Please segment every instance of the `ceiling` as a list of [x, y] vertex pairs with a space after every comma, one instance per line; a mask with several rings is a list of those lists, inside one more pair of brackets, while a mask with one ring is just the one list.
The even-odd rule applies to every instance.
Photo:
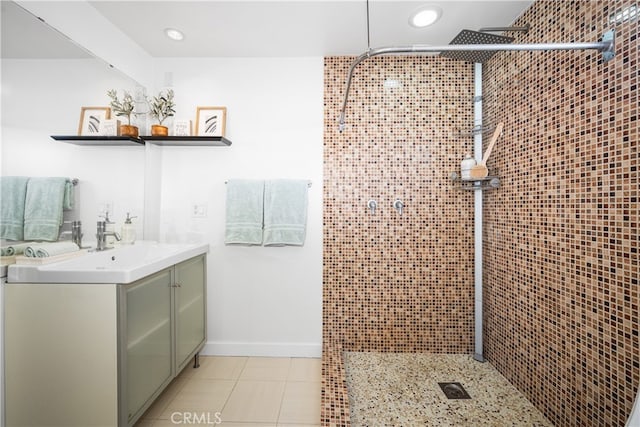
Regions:
[[26, 58], [30, 59], [37, 58], [43, 59], [74, 58], [90, 58], [90, 55], [62, 34], [56, 31], [11, 1], [0, 0], [0, 25], [1, 35], [0, 40], [1, 58]]
[[[298, 0], [273, 1], [269, 0], [251, 1], [240, 0], [160, 1], [90, 1], [91, 6], [153, 57], [288, 57], [342, 55], [357, 55], [367, 50], [367, 0], [308, 1]], [[524, 0], [480, 1], [429, 0], [425, 1], [369, 0], [370, 47], [418, 44], [446, 45], [463, 29], [478, 29], [482, 27], [509, 26], [533, 2]], [[12, 2], [2, 0], [2, 58], [64, 58], [87, 57], [86, 53], [63, 35], [53, 30]], [[437, 4], [442, 10], [441, 18], [432, 26], [422, 29], [413, 28], [408, 23], [409, 14], [425, 4]], [[185, 37], [181, 43], [168, 39], [162, 31], [169, 26], [184, 31]]]

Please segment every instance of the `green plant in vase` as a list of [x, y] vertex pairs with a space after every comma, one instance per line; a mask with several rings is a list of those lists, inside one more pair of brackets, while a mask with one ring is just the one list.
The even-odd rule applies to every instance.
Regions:
[[154, 136], [168, 136], [168, 127], [162, 125], [163, 121], [170, 117], [174, 116], [175, 112], [174, 93], [173, 89], [168, 89], [165, 95], [162, 91], [158, 94], [159, 95], [154, 97], [148, 102], [150, 115], [158, 121], [158, 124], [151, 125], [151, 134]]
[[112, 89], [107, 91], [107, 95], [111, 98], [110, 106], [116, 116], [123, 117], [127, 117], [127, 124], [120, 125], [120, 134], [123, 136], [137, 137], [139, 133], [136, 126], [131, 125], [131, 115], [134, 114], [135, 104], [133, 98], [129, 92], [125, 91], [123, 93], [122, 101], [120, 101], [116, 90]]

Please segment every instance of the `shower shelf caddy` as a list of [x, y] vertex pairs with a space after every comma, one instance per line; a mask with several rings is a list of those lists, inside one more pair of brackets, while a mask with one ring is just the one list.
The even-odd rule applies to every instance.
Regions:
[[498, 188], [500, 185], [500, 181], [499, 177], [495, 176], [489, 176], [482, 178], [467, 180], [463, 180], [457, 172], [452, 172], [450, 176], [451, 181], [453, 182], [457, 189], [462, 190], [468, 191], [485, 190], [490, 190]]

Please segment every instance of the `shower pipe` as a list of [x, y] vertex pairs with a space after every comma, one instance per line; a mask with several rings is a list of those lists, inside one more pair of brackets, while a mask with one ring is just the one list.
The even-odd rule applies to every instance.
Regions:
[[[481, 190], [479, 191], [474, 191], [474, 350], [473, 359], [479, 362], [485, 362], [483, 347], [483, 259], [483, 195]], [[482, 129], [484, 124], [483, 119], [483, 98], [482, 63], [474, 63], [474, 102], [473, 106], [474, 124]], [[474, 144], [474, 157], [479, 165], [483, 155], [483, 137], [482, 132], [473, 134]], [[480, 183], [475, 183], [476, 187], [480, 188]]]
[[359, 64], [367, 59], [375, 56], [397, 54], [407, 54], [438, 53], [448, 51], [542, 51], [569, 50], [597, 50], [602, 53], [605, 62], [611, 60], [615, 55], [615, 30], [606, 31], [600, 42], [562, 43], [520, 44], [468, 44], [437, 46], [421, 45], [386, 47], [369, 49], [354, 60], [350, 67], [346, 83], [344, 99], [339, 117], [339, 131], [342, 132], [345, 127], [345, 112], [354, 71]]

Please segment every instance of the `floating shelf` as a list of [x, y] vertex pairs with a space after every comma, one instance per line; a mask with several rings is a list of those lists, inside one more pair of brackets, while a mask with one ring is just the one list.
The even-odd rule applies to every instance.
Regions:
[[165, 136], [163, 137], [159, 136], [142, 136], [141, 139], [154, 145], [169, 146], [229, 146], [233, 143], [224, 137], [218, 136]]
[[142, 146], [147, 142], [155, 145], [166, 146], [229, 146], [233, 143], [224, 137], [216, 136], [141, 136], [136, 138], [123, 136], [88, 136], [66, 135], [61, 136], [55, 135], [50, 137], [54, 140], [78, 145], [93, 146]]
[[466, 180], [467, 179], [461, 179], [460, 175], [456, 172], [451, 172], [450, 178], [457, 187], [458, 189], [467, 191], [486, 190], [497, 189], [500, 185], [500, 178], [496, 176], [489, 176], [482, 178]]
[[140, 138], [122, 136], [87, 136], [65, 135], [63, 136], [50, 136], [55, 140], [77, 145], [94, 146], [144, 146], [144, 141]]

